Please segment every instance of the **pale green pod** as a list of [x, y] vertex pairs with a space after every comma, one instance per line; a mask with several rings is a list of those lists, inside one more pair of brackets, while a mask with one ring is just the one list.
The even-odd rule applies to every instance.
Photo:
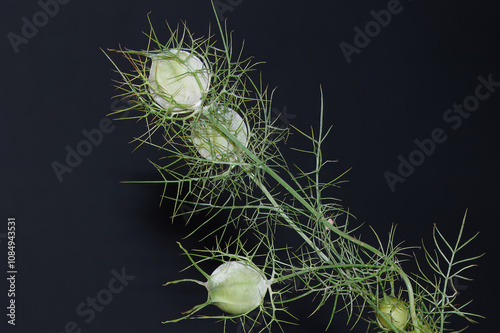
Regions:
[[391, 323], [396, 327], [400, 329], [404, 329], [408, 323], [409, 317], [409, 311], [407, 305], [401, 300], [395, 297], [389, 296], [385, 296], [381, 300], [380, 298], [378, 308], [383, 314], [383, 315], [377, 312], [377, 320], [382, 329], [390, 329], [391, 327], [389, 323]]
[[227, 313], [234, 315], [241, 315], [249, 312], [260, 306], [262, 303], [268, 287], [268, 281], [261, 272], [249, 264], [239, 261], [230, 261], [221, 265], [211, 274], [206, 285], [208, 290], [209, 301]]
[[[191, 134], [191, 139], [193, 143], [202, 157], [208, 160], [224, 162], [241, 162], [242, 158], [243, 152], [237, 144], [226, 136], [213, 122], [204, 117], [200, 117], [197, 121], [193, 123]], [[216, 110], [214, 116], [217, 122], [231, 133], [242, 145], [246, 147], [248, 143], [249, 130], [246, 121], [235, 111], [227, 107], [215, 105], [204, 108], [203, 112], [206, 113], [210, 110]]]
[[202, 103], [203, 95], [209, 89], [210, 83], [210, 74], [205, 61], [191, 53], [182, 50], [170, 49], [169, 51], [152, 55], [151, 57], [152, 61], [149, 73], [150, 92], [153, 94], [153, 98], [156, 103], [167, 110], [171, 113], [188, 112], [192, 112], [200, 109]]

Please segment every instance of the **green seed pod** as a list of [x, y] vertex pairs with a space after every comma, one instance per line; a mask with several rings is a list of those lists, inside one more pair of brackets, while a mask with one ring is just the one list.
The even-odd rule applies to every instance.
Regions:
[[[241, 157], [243, 153], [239, 147], [222, 132], [217, 128], [215, 124], [201, 116], [193, 125], [191, 133], [191, 140], [196, 147], [200, 155], [207, 160], [227, 162], [238, 162], [243, 161]], [[212, 108], [216, 108], [216, 121], [227, 129], [232, 134], [236, 137], [236, 139], [246, 147], [248, 142], [249, 131], [246, 122], [237, 112], [227, 107], [215, 105], [204, 108], [204, 112], [208, 112]]]
[[152, 61], [149, 73], [150, 92], [153, 94], [154, 101], [170, 113], [191, 112], [200, 109], [202, 102], [203, 94], [208, 90], [210, 83], [210, 77], [208, 67], [205, 62], [191, 53], [184, 51], [175, 49], [171, 49], [162, 53], [155, 54], [151, 56]]
[[208, 280], [207, 285], [209, 301], [227, 313], [234, 315], [241, 315], [249, 312], [261, 305], [267, 290], [268, 282], [262, 273], [255, 268], [246, 263], [239, 261], [230, 261], [219, 266], [211, 275]]
[[407, 307], [405, 303], [401, 300], [395, 297], [388, 296], [384, 296], [381, 300], [380, 298], [378, 308], [383, 314], [377, 312], [377, 320], [381, 328], [386, 329], [386, 330], [391, 328], [389, 322], [399, 329], [404, 329], [408, 322], [409, 318], [409, 312]]

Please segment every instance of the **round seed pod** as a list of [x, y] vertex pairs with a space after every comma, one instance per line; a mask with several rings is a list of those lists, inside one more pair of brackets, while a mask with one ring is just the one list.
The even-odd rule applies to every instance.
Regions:
[[209, 300], [223, 311], [233, 315], [241, 315], [250, 312], [262, 304], [268, 285], [268, 281], [261, 272], [252, 266], [244, 262], [238, 261], [230, 261], [221, 265], [213, 272], [208, 280], [207, 285]]
[[155, 102], [172, 114], [191, 112], [200, 109], [202, 102], [203, 94], [206, 93], [210, 85], [210, 75], [206, 62], [193, 54], [182, 50], [174, 49], [168, 51], [151, 55], [152, 62], [149, 72], [150, 91]]
[[[238, 146], [221, 131], [217, 127], [216, 125], [204, 117], [200, 117], [193, 125], [191, 131], [191, 139], [193, 143], [202, 157], [208, 160], [223, 162], [238, 162], [242, 161], [243, 152]], [[227, 107], [217, 105], [204, 107], [204, 112], [209, 112], [210, 108], [216, 108], [216, 112], [215, 117], [217, 122], [226, 128], [229, 132], [235, 136], [238, 141], [246, 147], [248, 143], [249, 130], [246, 121], [235, 111]]]
[[377, 313], [377, 320], [381, 328], [386, 329], [386, 330], [391, 328], [390, 323], [391, 323], [396, 327], [400, 329], [404, 329], [408, 322], [409, 318], [409, 311], [406, 304], [401, 300], [395, 297], [385, 295], [381, 300], [380, 298], [378, 308], [383, 314]]

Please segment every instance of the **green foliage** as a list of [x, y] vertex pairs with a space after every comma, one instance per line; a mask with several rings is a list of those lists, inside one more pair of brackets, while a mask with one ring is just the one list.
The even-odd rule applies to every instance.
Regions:
[[[127, 119], [145, 122], [146, 132], [134, 141], [156, 147], [165, 157], [152, 164], [159, 172], [165, 188], [162, 199], [175, 202], [173, 216], [184, 216], [189, 223], [199, 223], [189, 236], [215, 240], [212, 249], [184, 251], [193, 265], [206, 279], [210, 276], [199, 267], [206, 261], [227, 262], [237, 260], [253, 266], [270, 282], [266, 299], [259, 307], [259, 323], [247, 313], [241, 315], [197, 316], [204, 307], [211, 304], [210, 298], [171, 322], [189, 318], [210, 318], [251, 322], [254, 330], [271, 331], [275, 322], [278, 326], [294, 321], [294, 316], [287, 311], [287, 305], [314, 294], [316, 303], [310, 314], [327, 305], [331, 312], [330, 325], [337, 311], [347, 311], [349, 324], [353, 326], [363, 320], [379, 330], [390, 329], [396, 332], [407, 332], [388, 321], [380, 327], [375, 317], [381, 314], [379, 300], [386, 295], [403, 299], [409, 310], [409, 322], [406, 329], [418, 332], [444, 332], [454, 316], [472, 319], [475, 315], [467, 313], [464, 305], [455, 305], [456, 292], [451, 292], [455, 279], [468, 279], [462, 274], [480, 257], [458, 258], [458, 254], [472, 239], [462, 242], [464, 219], [457, 241], [452, 246], [435, 227], [433, 250], [424, 247], [427, 263], [434, 272], [430, 277], [420, 265], [419, 272], [410, 277], [403, 270], [401, 262], [408, 249], [394, 243], [395, 228], [391, 229], [385, 243], [373, 229], [377, 242], [375, 246], [364, 243], [356, 237], [357, 228], [350, 225], [351, 214], [343, 209], [336, 198], [328, 197], [327, 193], [342, 183], [345, 172], [326, 182], [322, 180], [322, 170], [330, 161], [323, 159], [322, 146], [330, 129], [324, 130], [322, 121], [323, 109], [322, 104], [319, 127], [310, 134], [292, 129], [312, 144], [310, 150], [299, 150], [315, 162], [314, 170], [304, 170], [299, 166], [289, 167], [279, 150], [280, 142], [287, 138], [289, 129], [281, 129], [274, 123], [271, 111], [272, 95], [263, 86], [251, 60], [243, 58], [243, 49], [235, 53], [227, 27], [217, 20], [220, 41], [216, 42], [213, 36], [198, 39], [185, 27], [169, 28], [171, 37], [164, 45], [159, 41], [153, 29], [147, 35], [149, 41], [146, 51], [114, 50], [130, 61], [132, 71], [123, 71], [115, 66], [122, 80], [117, 86], [121, 97], [132, 101]], [[184, 51], [206, 61], [211, 81], [197, 108], [176, 105], [177, 112], [163, 108], [156, 102], [148, 72], [153, 58], [174, 49]], [[293, 230], [303, 244], [297, 248], [277, 248], [274, 242], [280, 238], [284, 228]], [[224, 110], [233, 110], [242, 120], [246, 135], [228, 125], [228, 116]], [[220, 227], [213, 227], [213, 220], [219, 216], [227, 217], [227, 222]], [[238, 231], [238, 237], [227, 241], [228, 232]], [[198, 77], [199, 72], [187, 70], [183, 75]], [[193, 280], [179, 280], [168, 283], [186, 282], [207, 283]], [[247, 241], [259, 241], [249, 250]], [[200, 153], [200, 141], [206, 151], [212, 153]], [[193, 209], [185, 212], [186, 205]]]

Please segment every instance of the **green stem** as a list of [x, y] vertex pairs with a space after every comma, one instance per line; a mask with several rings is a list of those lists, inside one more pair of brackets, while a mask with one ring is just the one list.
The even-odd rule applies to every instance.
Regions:
[[328, 258], [314, 243], [295, 223], [281, 208], [272, 195], [267, 189], [263, 183], [252, 173], [248, 172], [249, 177], [257, 184], [269, 201], [270, 201], [274, 208], [284, 220], [288, 223], [291, 228], [299, 234], [304, 241], [316, 251], [323, 261], [328, 262], [329, 260]]
[[418, 324], [418, 320], [416, 312], [414, 295], [413, 288], [413, 287], [406, 273], [404, 273], [402, 269], [398, 266], [398, 272], [402, 278], [406, 286], [408, 295], [408, 299], [410, 306], [410, 312], [412, 319], [413, 326], [416, 333], [420, 333], [420, 329]]
[[[224, 126], [219, 123], [210, 113], [204, 114], [214, 125], [255, 163], [255, 167], [260, 168], [268, 174], [284, 188], [309, 211], [312, 216], [317, 216], [317, 210], [283, 179], [275, 171], [269, 167], [244, 145]], [[323, 261], [327, 262], [331, 261], [328, 258], [300, 228], [295, 223], [281, 208], [262, 182], [251, 172], [247, 171], [250, 177], [263, 192], [270, 202], [292, 229], [296, 231], [306, 243], [316, 251]], [[414, 328], [416, 333], [420, 333], [416, 312], [414, 294], [412, 285], [406, 273], [395, 262], [391, 261], [390, 267], [398, 272], [406, 286], [410, 305], [410, 311]], [[382, 258], [386, 257], [381, 251], [374, 247], [359, 240], [334, 226], [328, 225], [328, 228], [339, 236], [352, 242]], [[327, 220], [323, 218], [323, 223], [327, 224]]]
[[354, 264], [338, 264], [334, 265], [327, 265], [309, 268], [300, 270], [290, 274], [274, 279], [270, 280], [271, 284], [278, 283], [289, 279], [298, 276], [314, 271], [326, 269], [350, 268], [378, 268], [380, 267], [376, 265]]

